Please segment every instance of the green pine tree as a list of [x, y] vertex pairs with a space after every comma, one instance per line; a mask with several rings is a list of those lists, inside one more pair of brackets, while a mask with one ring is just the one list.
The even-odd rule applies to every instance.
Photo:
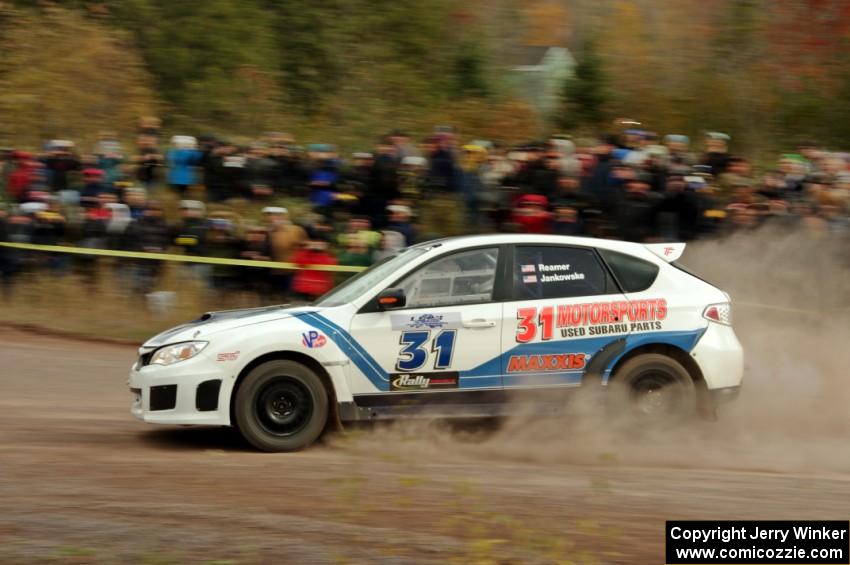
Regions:
[[569, 129], [584, 126], [598, 126], [606, 120], [606, 105], [608, 100], [603, 63], [597, 52], [595, 44], [591, 41], [587, 41], [580, 50], [573, 73], [567, 80], [564, 87], [562, 109], [556, 120], [559, 126]]
[[484, 68], [484, 59], [477, 44], [470, 41], [465, 41], [460, 46], [454, 62], [455, 92], [458, 96], [472, 96], [483, 97], [488, 95], [489, 91]]

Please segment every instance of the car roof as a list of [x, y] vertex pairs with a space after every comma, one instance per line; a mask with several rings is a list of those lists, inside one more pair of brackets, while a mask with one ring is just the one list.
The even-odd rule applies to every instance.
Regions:
[[427, 248], [440, 247], [442, 251], [456, 250], [471, 247], [490, 245], [519, 244], [550, 244], [567, 245], [602, 248], [626, 253], [644, 258], [648, 257], [657, 258], [644, 244], [615, 240], [586, 237], [537, 234], [511, 234], [501, 233], [497, 234], [469, 235], [443, 238], [420, 243], [414, 246]]

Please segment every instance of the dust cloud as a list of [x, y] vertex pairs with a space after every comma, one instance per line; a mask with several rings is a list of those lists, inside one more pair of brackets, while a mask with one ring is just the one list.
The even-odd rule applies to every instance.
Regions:
[[458, 430], [442, 422], [404, 422], [361, 430], [331, 442], [409, 461], [520, 463], [603, 466], [639, 466], [780, 473], [832, 474], [850, 472], [850, 373], [850, 272], [846, 243], [808, 238], [801, 233], [763, 230], [717, 241], [691, 243], [682, 260], [688, 268], [732, 295], [735, 330], [746, 351], [744, 387], [738, 401], [720, 408], [717, 421], [694, 421], [640, 433], [626, 432], [606, 415], [598, 398], [579, 398], [564, 417], [550, 418], [519, 414], [492, 431], [488, 427]]

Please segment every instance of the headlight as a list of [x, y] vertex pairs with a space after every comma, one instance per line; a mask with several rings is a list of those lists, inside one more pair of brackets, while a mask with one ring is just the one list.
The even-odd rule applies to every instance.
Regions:
[[203, 350], [209, 342], [203, 341], [194, 341], [190, 342], [186, 342], [165, 346], [158, 349], [154, 352], [149, 365], [170, 365], [193, 357]]

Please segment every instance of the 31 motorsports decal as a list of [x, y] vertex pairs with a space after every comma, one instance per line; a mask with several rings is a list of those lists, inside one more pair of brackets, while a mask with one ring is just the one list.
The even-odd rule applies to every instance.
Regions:
[[520, 343], [527, 343], [533, 341], [538, 337], [544, 341], [554, 339], [556, 330], [563, 338], [649, 331], [657, 331], [662, 329], [662, 321], [667, 317], [667, 303], [665, 298], [630, 301], [615, 301], [539, 307], [523, 307], [518, 309], [516, 341]]

